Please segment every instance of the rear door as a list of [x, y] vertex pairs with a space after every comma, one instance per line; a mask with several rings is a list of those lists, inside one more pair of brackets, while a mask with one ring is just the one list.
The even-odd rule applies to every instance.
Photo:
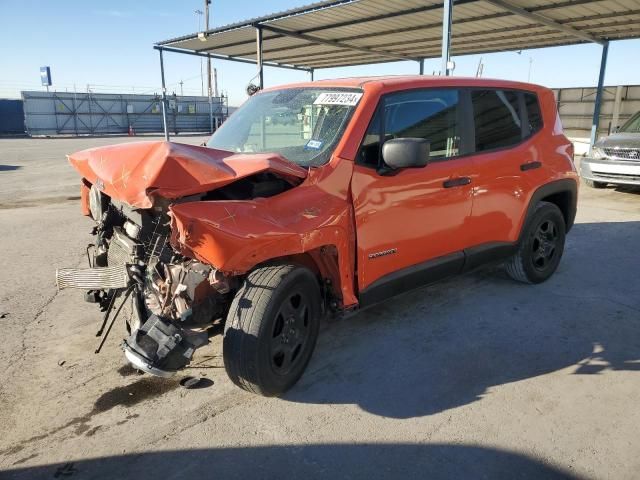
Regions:
[[474, 138], [473, 212], [469, 222], [470, 246], [516, 242], [519, 232], [519, 222], [525, 209], [529, 191], [535, 183], [531, 181], [541, 170], [542, 161], [532, 139], [542, 126], [537, 103], [528, 106], [533, 113], [537, 107], [537, 118], [527, 116], [527, 102], [531, 102], [531, 95], [536, 102], [535, 95], [515, 90], [487, 88], [485, 89], [471, 89], [469, 93], [472, 107]]
[[[385, 290], [384, 294], [393, 293], [415, 286], [411, 282], [424, 283], [422, 268], [427, 261], [445, 257], [442, 262], [431, 263], [446, 273], [461, 269], [464, 258], [461, 252], [468, 242], [468, 230], [464, 227], [471, 213], [471, 186], [468, 181], [472, 170], [472, 158], [462, 156], [468, 148], [464, 134], [466, 122], [460, 90], [455, 89], [430, 89], [398, 92], [383, 97], [371, 122], [356, 161], [351, 184], [357, 230], [357, 259], [358, 283], [361, 292], [372, 286], [379, 286], [387, 280], [398, 280], [406, 274], [410, 281], [396, 282], [395, 291]], [[431, 154], [429, 164], [422, 168], [406, 168], [390, 174], [382, 174], [381, 145], [389, 138], [420, 137], [430, 141]]]

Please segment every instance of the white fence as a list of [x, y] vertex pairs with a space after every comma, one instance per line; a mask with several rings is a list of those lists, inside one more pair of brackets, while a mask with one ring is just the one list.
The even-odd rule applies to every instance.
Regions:
[[[25, 127], [28, 135], [84, 135], [125, 134], [129, 132], [130, 127], [137, 133], [163, 132], [162, 111], [162, 103], [160, 95], [113, 94], [22, 91], [22, 96], [24, 103]], [[189, 132], [210, 132], [210, 107], [207, 97], [193, 96], [173, 96], [168, 97], [168, 122], [170, 133]], [[215, 97], [212, 104], [214, 130], [228, 116], [228, 109], [225, 97]]]
[[[588, 88], [576, 88], [554, 89], [560, 115], [566, 135], [572, 139], [576, 145], [576, 153], [583, 153], [588, 146], [592, 123], [596, 92], [596, 88], [590, 87]], [[613, 86], [605, 87], [602, 99], [598, 133], [598, 137], [607, 135], [615, 128], [620, 126], [634, 114], [640, 110], [640, 85], [632, 85], [628, 86]]]

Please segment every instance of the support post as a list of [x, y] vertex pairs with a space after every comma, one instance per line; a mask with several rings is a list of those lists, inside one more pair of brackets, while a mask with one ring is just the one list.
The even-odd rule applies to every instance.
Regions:
[[442, 36], [442, 65], [441, 70], [442, 74], [449, 76], [451, 72], [448, 68], [448, 64], [450, 59], [451, 31], [452, 27], [452, 20], [453, 0], [444, 0], [443, 13]]
[[420, 59], [422, 60], [419, 60], [419, 75], [424, 75], [424, 67], [425, 63], [424, 59]]
[[207, 68], [209, 69], [208, 74], [209, 78], [208, 95], [209, 110], [210, 130], [210, 134], [213, 134], [214, 130], [213, 126], [214, 122], [213, 117], [213, 100], [212, 96], [211, 75], [211, 61], [209, 56], [207, 63]]
[[262, 28], [258, 26], [256, 29], [256, 64], [258, 68], [259, 85], [260, 91], [264, 88], [263, 65], [263, 35]]
[[310, 78], [313, 83], [314, 80], [314, 70], [312, 67], [309, 71], [310, 75]]
[[599, 124], [599, 120], [601, 108], [602, 95], [604, 86], [604, 79], [606, 70], [609, 42], [605, 41], [602, 46], [602, 52], [598, 84], [596, 93], [590, 140], [589, 149], [589, 153], [590, 155], [597, 137], [597, 131]]
[[611, 128], [609, 134], [616, 129], [619, 125], [619, 118], [621, 106], [622, 96], [622, 91], [624, 87], [619, 85], [616, 88], [612, 117]]
[[162, 48], [159, 48], [160, 65], [161, 75], [162, 97], [162, 110], [164, 133], [165, 141], [169, 141], [169, 132], [167, 122], [167, 107], [166, 90], [164, 69], [163, 56], [163, 52]]
[[[207, 72], [208, 98], [209, 106], [210, 128], [210, 133], [213, 133], [213, 113], [212, 90], [212, 81], [211, 62], [211, 58], [208, 54], [207, 59]], [[209, 6], [212, 0], [205, 0], [205, 31], [209, 31]]]

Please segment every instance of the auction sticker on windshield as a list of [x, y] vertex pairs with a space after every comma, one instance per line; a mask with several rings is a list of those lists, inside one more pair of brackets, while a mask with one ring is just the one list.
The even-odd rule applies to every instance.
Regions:
[[313, 139], [308, 141], [304, 148], [306, 150], [310, 150], [308, 149], [314, 150], [318, 150], [322, 148], [323, 142], [318, 140], [313, 140]]
[[314, 102], [314, 105], [336, 105], [355, 106], [363, 95], [362, 93], [350, 92], [326, 92], [319, 95]]

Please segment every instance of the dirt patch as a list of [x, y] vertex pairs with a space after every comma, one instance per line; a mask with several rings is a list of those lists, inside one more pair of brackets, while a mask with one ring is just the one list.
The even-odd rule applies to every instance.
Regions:
[[115, 388], [103, 394], [96, 400], [94, 408], [90, 414], [90, 416], [107, 411], [117, 406], [130, 407], [150, 398], [156, 397], [166, 393], [180, 386], [175, 380], [168, 380], [156, 377], [145, 377], [129, 385]]
[[144, 374], [140, 371], [134, 368], [131, 364], [127, 363], [118, 368], [117, 371], [118, 374], [123, 377], [134, 376], [139, 376]]
[[81, 198], [78, 196], [61, 196], [38, 198], [19, 201], [0, 203], [0, 210], [5, 210], [21, 208], [30, 208], [75, 201], [77, 201]]
[[[93, 436], [103, 425], [93, 426], [89, 424], [95, 415], [108, 411], [118, 406], [130, 407], [144, 401], [164, 394], [180, 386], [177, 380], [169, 380], [156, 377], [146, 377], [128, 385], [117, 387], [101, 395], [94, 403], [94, 407], [88, 414], [75, 417], [68, 422], [43, 434], [34, 436], [20, 442], [10, 448], [0, 451], [0, 455], [10, 455], [18, 453], [33, 442], [42, 440], [70, 427], [74, 427], [73, 433], [75, 437], [82, 435]], [[140, 415], [137, 414], [127, 416], [124, 420], [117, 422], [117, 425], [121, 425]]]

